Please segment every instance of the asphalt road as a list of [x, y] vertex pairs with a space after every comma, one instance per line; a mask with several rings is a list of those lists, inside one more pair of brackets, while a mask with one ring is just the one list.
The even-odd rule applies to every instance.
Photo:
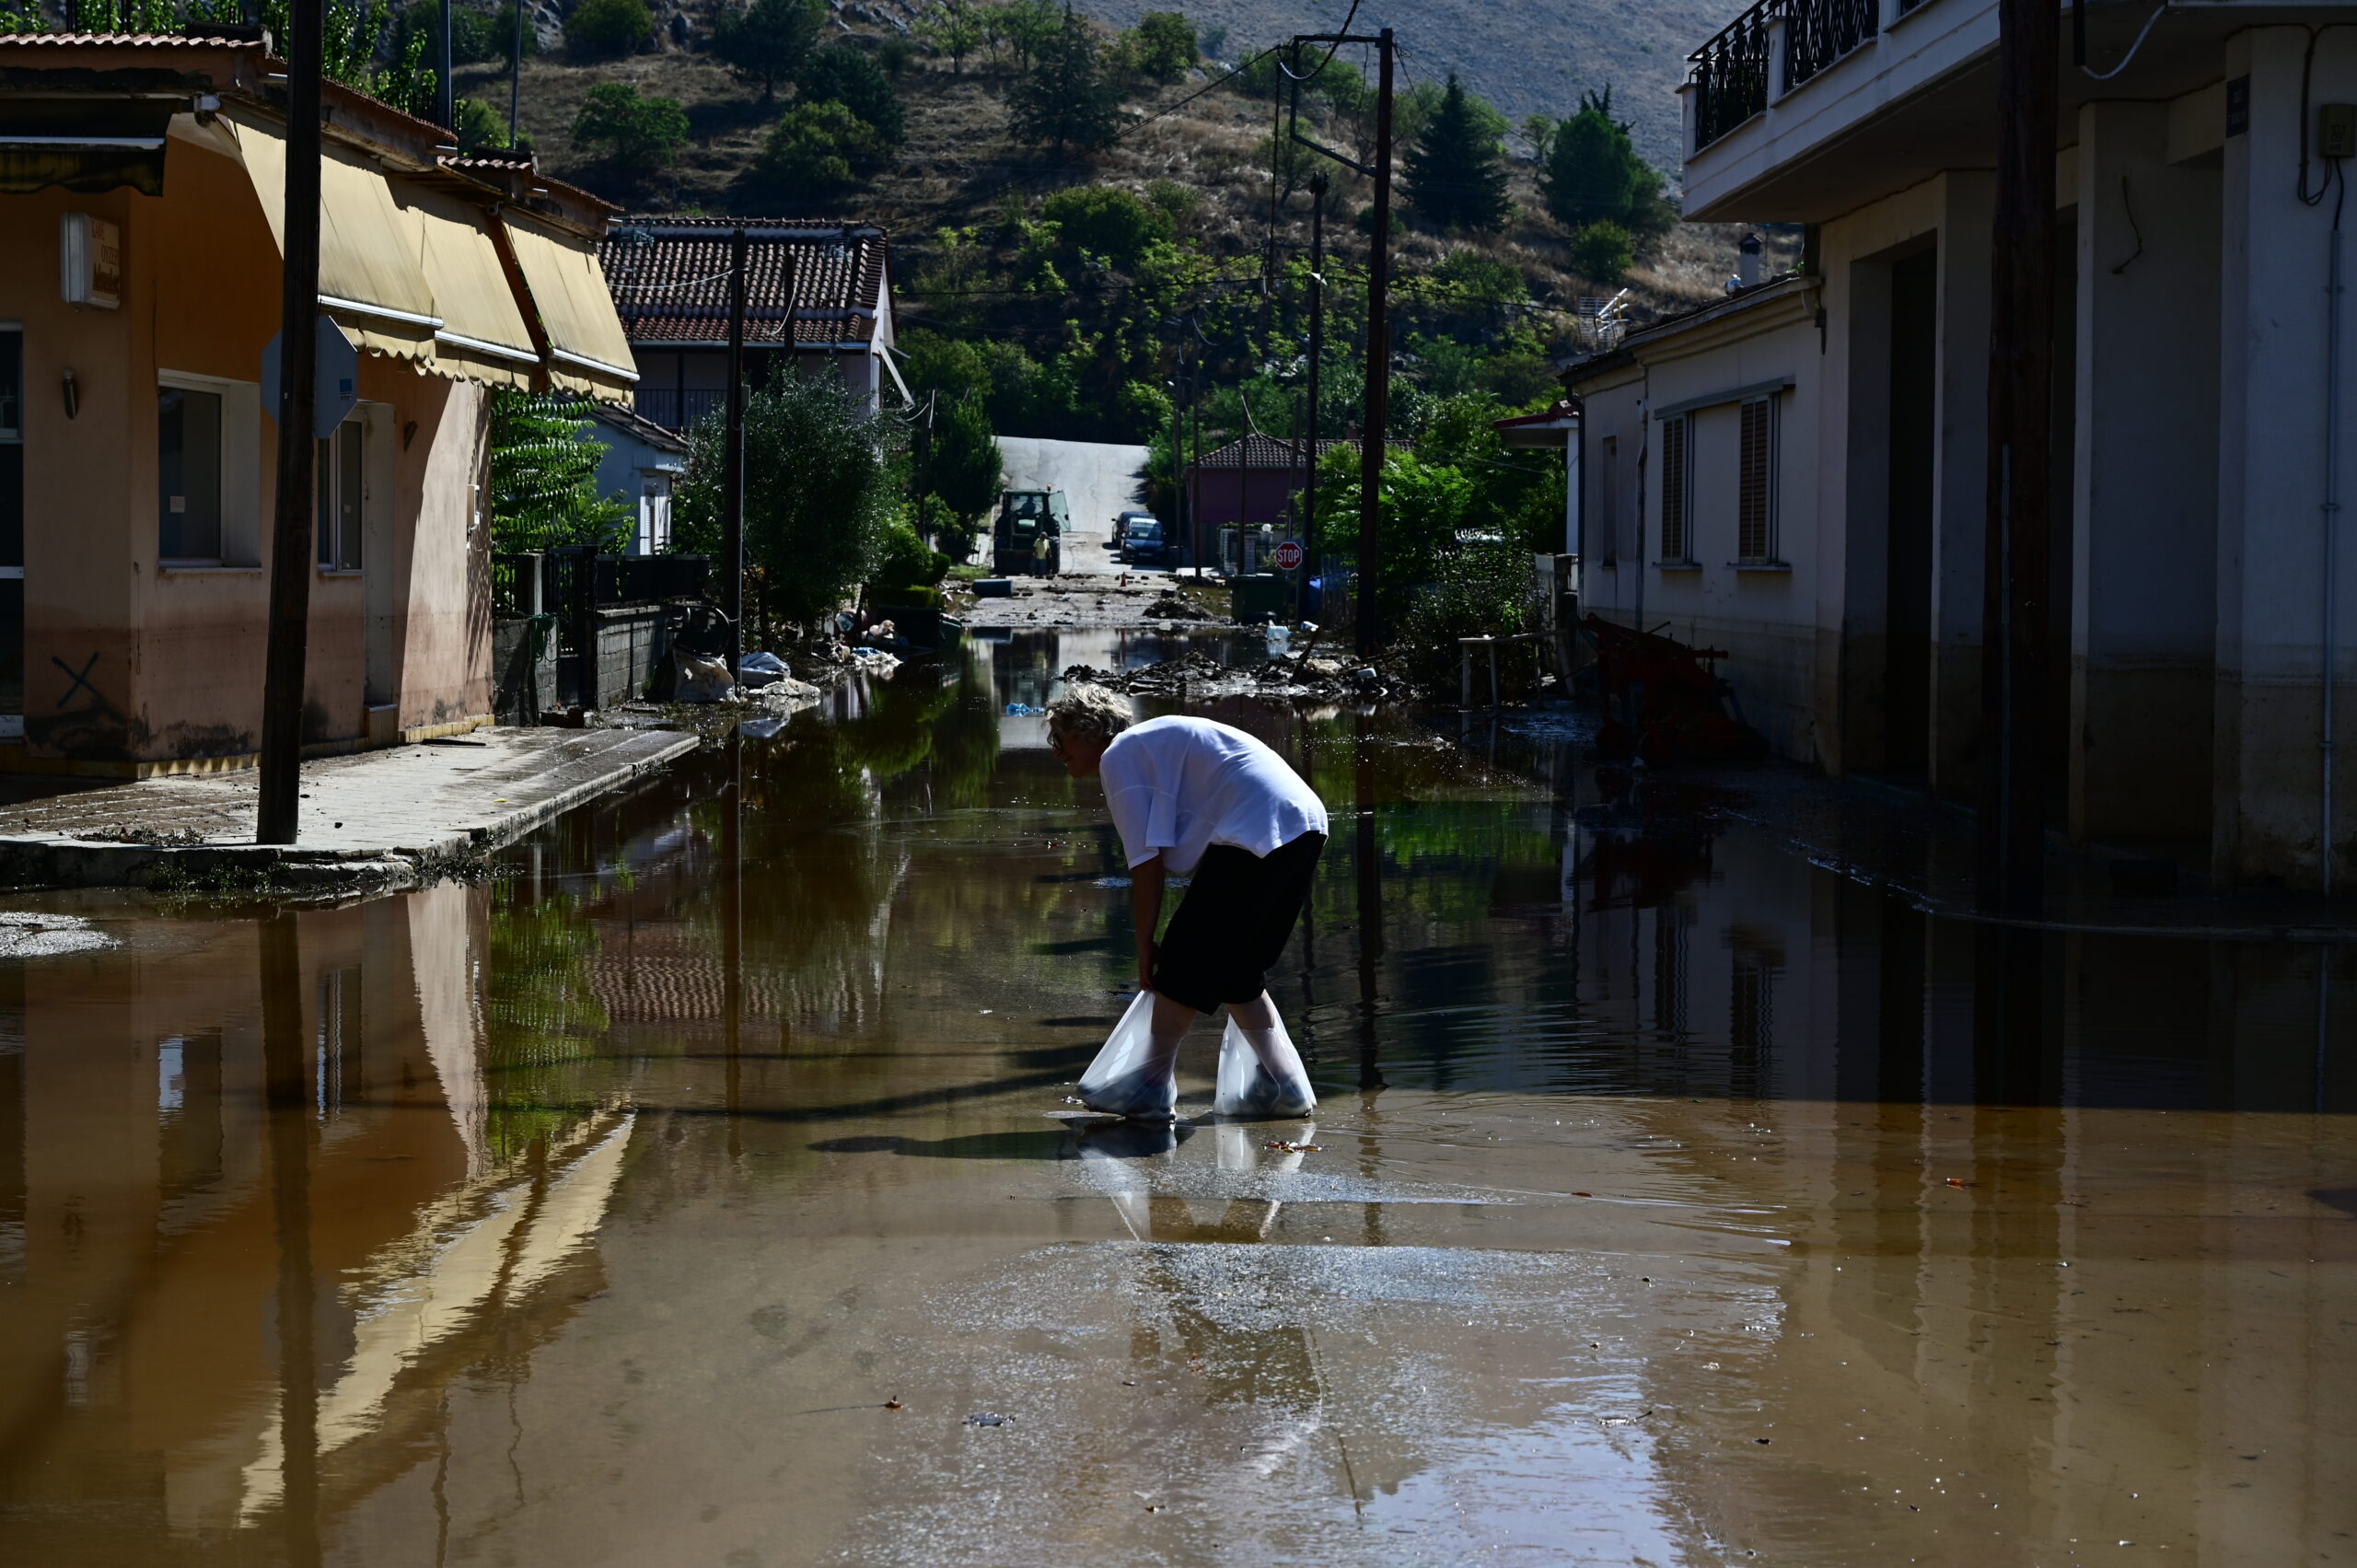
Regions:
[[1006, 489], [1028, 489], [1052, 486], [1067, 492], [1074, 533], [1066, 539], [1062, 567], [1066, 575], [1101, 575], [1124, 570], [1109, 552], [1109, 536], [1113, 519], [1120, 511], [1144, 505], [1139, 486], [1147, 451], [1144, 446], [1002, 436], [1000, 445], [1004, 459]]

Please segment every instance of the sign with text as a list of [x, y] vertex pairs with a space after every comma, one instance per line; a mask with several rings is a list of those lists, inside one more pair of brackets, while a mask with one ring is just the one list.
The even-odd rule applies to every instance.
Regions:
[[1285, 571], [1295, 570], [1301, 566], [1305, 558], [1303, 547], [1297, 541], [1286, 540], [1278, 544], [1273, 554], [1274, 563], [1278, 569]]

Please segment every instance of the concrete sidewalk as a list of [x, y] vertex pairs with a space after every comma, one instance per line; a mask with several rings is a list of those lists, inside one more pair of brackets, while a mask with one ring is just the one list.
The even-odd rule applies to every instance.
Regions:
[[296, 846], [263, 846], [253, 842], [258, 783], [255, 772], [161, 776], [0, 807], [0, 886], [7, 889], [235, 883], [304, 893], [378, 890], [413, 885], [435, 865], [498, 847], [551, 818], [695, 749], [698, 738], [670, 730], [493, 728], [449, 739], [319, 760], [303, 765], [302, 841]]

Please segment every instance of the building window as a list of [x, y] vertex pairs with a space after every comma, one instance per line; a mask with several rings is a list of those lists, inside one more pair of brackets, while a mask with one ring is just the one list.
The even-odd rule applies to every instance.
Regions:
[[1778, 560], [1776, 490], [1776, 403], [1771, 395], [1741, 403], [1738, 490], [1738, 561], [1745, 563], [1772, 563]]
[[363, 544], [365, 425], [358, 419], [348, 419], [327, 439], [319, 442], [317, 479], [318, 558], [320, 570], [356, 571], [363, 566]]
[[163, 561], [217, 563], [221, 558], [224, 399], [216, 392], [165, 384], [158, 391], [158, 554]]
[[1675, 414], [1662, 420], [1661, 560], [1683, 563], [1691, 558], [1689, 521], [1691, 487], [1690, 414]]

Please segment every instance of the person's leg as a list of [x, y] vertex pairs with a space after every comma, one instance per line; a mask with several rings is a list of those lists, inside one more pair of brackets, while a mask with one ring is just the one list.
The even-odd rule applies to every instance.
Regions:
[[1241, 1028], [1248, 1031], [1270, 1029], [1277, 1027], [1278, 1016], [1269, 993], [1264, 990], [1249, 1002], [1230, 1005], [1229, 1014]]

